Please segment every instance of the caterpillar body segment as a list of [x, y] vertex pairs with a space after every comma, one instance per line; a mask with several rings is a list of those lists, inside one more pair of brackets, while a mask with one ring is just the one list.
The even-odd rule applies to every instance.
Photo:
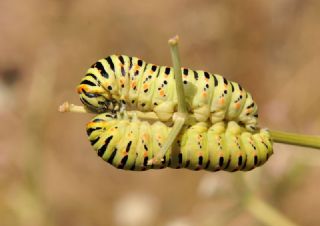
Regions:
[[[104, 59], [97, 61], [87, 72], [77, 89], [81, 100], [86, 107], [90, 110], [97, 113], [108, 112], [114, 112], [121, 108], [128, 110], [132, 109], [147, 112], [155, 112], [161, 121], [168, 121], [177, 110], [177, 98], [176, 83], [172, 67], [160, 66], [147, 63], [139, 58], [122, 55], [111, 55]], [[185, 68], [181, 68], [182, 78], [186, 104], [189, 112], [191, 112], [199, 122], [211, 121], [213, 123], [224, 121], [235, 121], [246, 126], [247, 129], [251, 131], [255, 130], [257, 126], [258, 111], [257, 106], [253, 100], [251, 95], [238, 84], [230, 81], [219, 75], [199, 70], [193, 70]]]
[[96, 116], [87, 126], [87, 133], [92, 146], [99, 156], [116, 168], [139, 171], [151, 169], [156, 169], [168, 167], [173, 168], [185, 168], [193, 170], [198, 170], [203, 169], [211, 171], [225, 170], [227, 171], [250, 170], [265, 163], [273, 152], [272, 143], [269, 132], [265, 129], [261, 129], [255, 132], [249, 132], [245, 127], [238, 125], [235, 121], [225, 122], [220, 122], [213, 124], [206, 122], [198, 122], [191, 125], [185, 125], [173, 144], [166, 153], [161, 161], [150, 165], [147, 164], [149, 159], [152, 159], [161, 149], [163, 143], [167, 138], [171, 128], [159, 121], [152, 124], [145, 121], [141, 121], [135, 117], [132, 119], [117, 117], [107, 113]]

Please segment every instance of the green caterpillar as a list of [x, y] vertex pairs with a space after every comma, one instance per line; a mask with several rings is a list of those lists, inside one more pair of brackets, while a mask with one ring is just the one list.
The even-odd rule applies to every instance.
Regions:
[[147, 164], [148, 160], [153, 158], [160, 150], [171, 129], [163, 123], [159, 121], [152, 124], [134, 117], [130, 120], [126, 117], [119, 117], [108, 113], [104, 113], [97, 116], [87, 124], [87, 134], [94, 149], [100, 157], [115, 167], [120, 169], [140, 171], [151, 169], [156, 169], [168, 167], [173, 168], [185, 168], [193, 170], [198, 170], [202, 169], [210, 171], [226, 170], [231, 172], [240, 170], [247, 171], [262, 165], [266, 162], [273, 152], [272, 143], [269, 132], [263, 128], [254, 132], [250, 132], [244, 127], [238, 125], [235, 121], [225, 122], [220, 122], [213, 124], [206, 122], [197, 122], [191, 125], [185, 125], [176, 140], [160, 162], [149, 165]]
[[[131, 110], [133, 109], [145, 112], [155, 112], [161, 121], [168, 121], [177, 110], [177, 101], [176, 84], [172, 67], [160, 66], [147, 63], [139, 58], [122, 55], [111, 55], [104, 59], [97, 61], [87, 72], [77, 89], [80, 95], [80, 99], [87, 109], [96, 113], [111, 112], [115, 112], [120, 109]], [[208, 73], [204, 71], [181, 68], [186, 103], [188, 111], [192, 113], [198, 122], [211, 121], [212, 124], [223, 121], [235, 121], [244, 126], [250, 131], [254, 131], [257, 127], [258, 110], [257, 106], [253, 100], [251, 94], [246, 91], [237, 83], [229, 81], [220, 75]]]

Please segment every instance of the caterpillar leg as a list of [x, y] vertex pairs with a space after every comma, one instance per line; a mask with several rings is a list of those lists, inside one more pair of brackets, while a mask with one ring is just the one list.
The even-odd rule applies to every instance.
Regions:
[[180, 61], [178, 49], [178, 36], [173, 37], [175, 38], [170, 39], [168, 43], [169, 43], [172, 60], [174, 71], [174, 76], [176, 83], [176, 88], [178, 103], [178, 113], [177, 113], [175, 118], [173, 119], [174, 123], [173, 127], [163, 145], [159, 153], [152, 159], [148, 161], [148, 164], [157, 163], [155, 162], [161, 161], [163, 157], [166, 153], [180, 132], [187, 119], [187, 110], [184, 91], [183, 86]]

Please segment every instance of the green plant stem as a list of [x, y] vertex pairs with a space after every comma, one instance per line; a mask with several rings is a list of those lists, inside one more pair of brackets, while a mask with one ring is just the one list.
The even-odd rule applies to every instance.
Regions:
[[178, 47], [178, 39], [179, 41], [178, 35], [168, 41], [169, 44], [172, 60], [174, 70], [174, 74], [178, 103], [178, 115], [179, 116], [174, 119], [173, 118], [174, 123], [173, 127], [163, 145], [159, 153], [152, 159], [148, 161], [149, 166], [150, 165], [158, 161], [161, 161], [163, 157], [171, 146], [174, 141], [180, 132], [182, 128], [186, 121], [188, 112], [187, 111], [186, 102], [185, 98], [183, 85], [182, 81], [181, 68]]
[[175, 37], [171, 39], [168, 41], [170, 48], [171, 55], [173, 64], [175, 81], [176, 81], [176, 86], [178, 102], [178, 112], [185, 113], [187, 113], [187, 110], [185, 98], [183, 85], [181, 71], [181, 67], [179, 54], [178, 47], [178, 40], [179, 40], [178, 36], [175, 36]]
[[286, 217], [277, 210], [256, 196], [254, 195], [249, 195], [246, 200], [245, 205], [246, 209], [257, 219], [266, 225], [273, 226], [280, 226], [278, 225], [285, 226], [297, 226], [296, 224], [292, 222]]
[[299, 134], [289, 133], [280, 131], [270, 130], [269, 130], [271, 137], [274, 142], [287, 144], [300, 146], [313, 148], [320, 149], [320, 137], [318, 136], [314, 136]]
[[185, 118], [181, 117], [183, 118], [178, 118], [176, 119], [171, 131], [170, 132], [165, 143], [164, 144], [159, 153], [157, 153], [156, 158], [157, 159], [162, 159], [163, 157], [171, 146], [181, 130], [185, 122]]

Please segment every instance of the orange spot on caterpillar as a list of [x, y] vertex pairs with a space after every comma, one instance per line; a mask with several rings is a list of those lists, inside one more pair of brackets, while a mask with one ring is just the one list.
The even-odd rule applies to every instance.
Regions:
[[91, 127], [97, 124], [98, 123], [93, 122], [89, 122], [88, 124], [87, 122], [87, 127]]
[[240, 103], [239, 102], [235, 104], [235, 108], [238, 109], [240, 109]]
[[136, 87], [136, 81], [132, 81], [131, 84], [132, 89], [133, 88]]
[[148, 155], [148, 152], [146, 150], [143, 155], [145, 157], [149, 156]]
[[163, 89], [162, 88], [159, 92], [159, 93], [162, 98], [165, 94]]
[[144, 91], [146, 88], [147, 90], [149, 86], [146, 82], [144, 85], [143, 83], [143, 87]]
[[148, 134], [144, 134], [143, 137], [144, 140], [149, 140], [149, 135]]
[[109, 123], [105, 121], [101, 121], [97, 122], [91, 122], [87, 123], [87, 127], [103, 126], [106, 127]]
[[202, 92], [202, 96], [205, 97], [207, 96], [207, 92]]
[[85, 87], [85, 85], [80, 85], [76, 88], [78, 89], [76, 90], [78, 94], [82, 93], [84, 89], [85, 90], [86, 90]]
[[223, 105], [225, 101], [223, 97], [221, 99], [220, 97], [219, 104], [222, 105]]

